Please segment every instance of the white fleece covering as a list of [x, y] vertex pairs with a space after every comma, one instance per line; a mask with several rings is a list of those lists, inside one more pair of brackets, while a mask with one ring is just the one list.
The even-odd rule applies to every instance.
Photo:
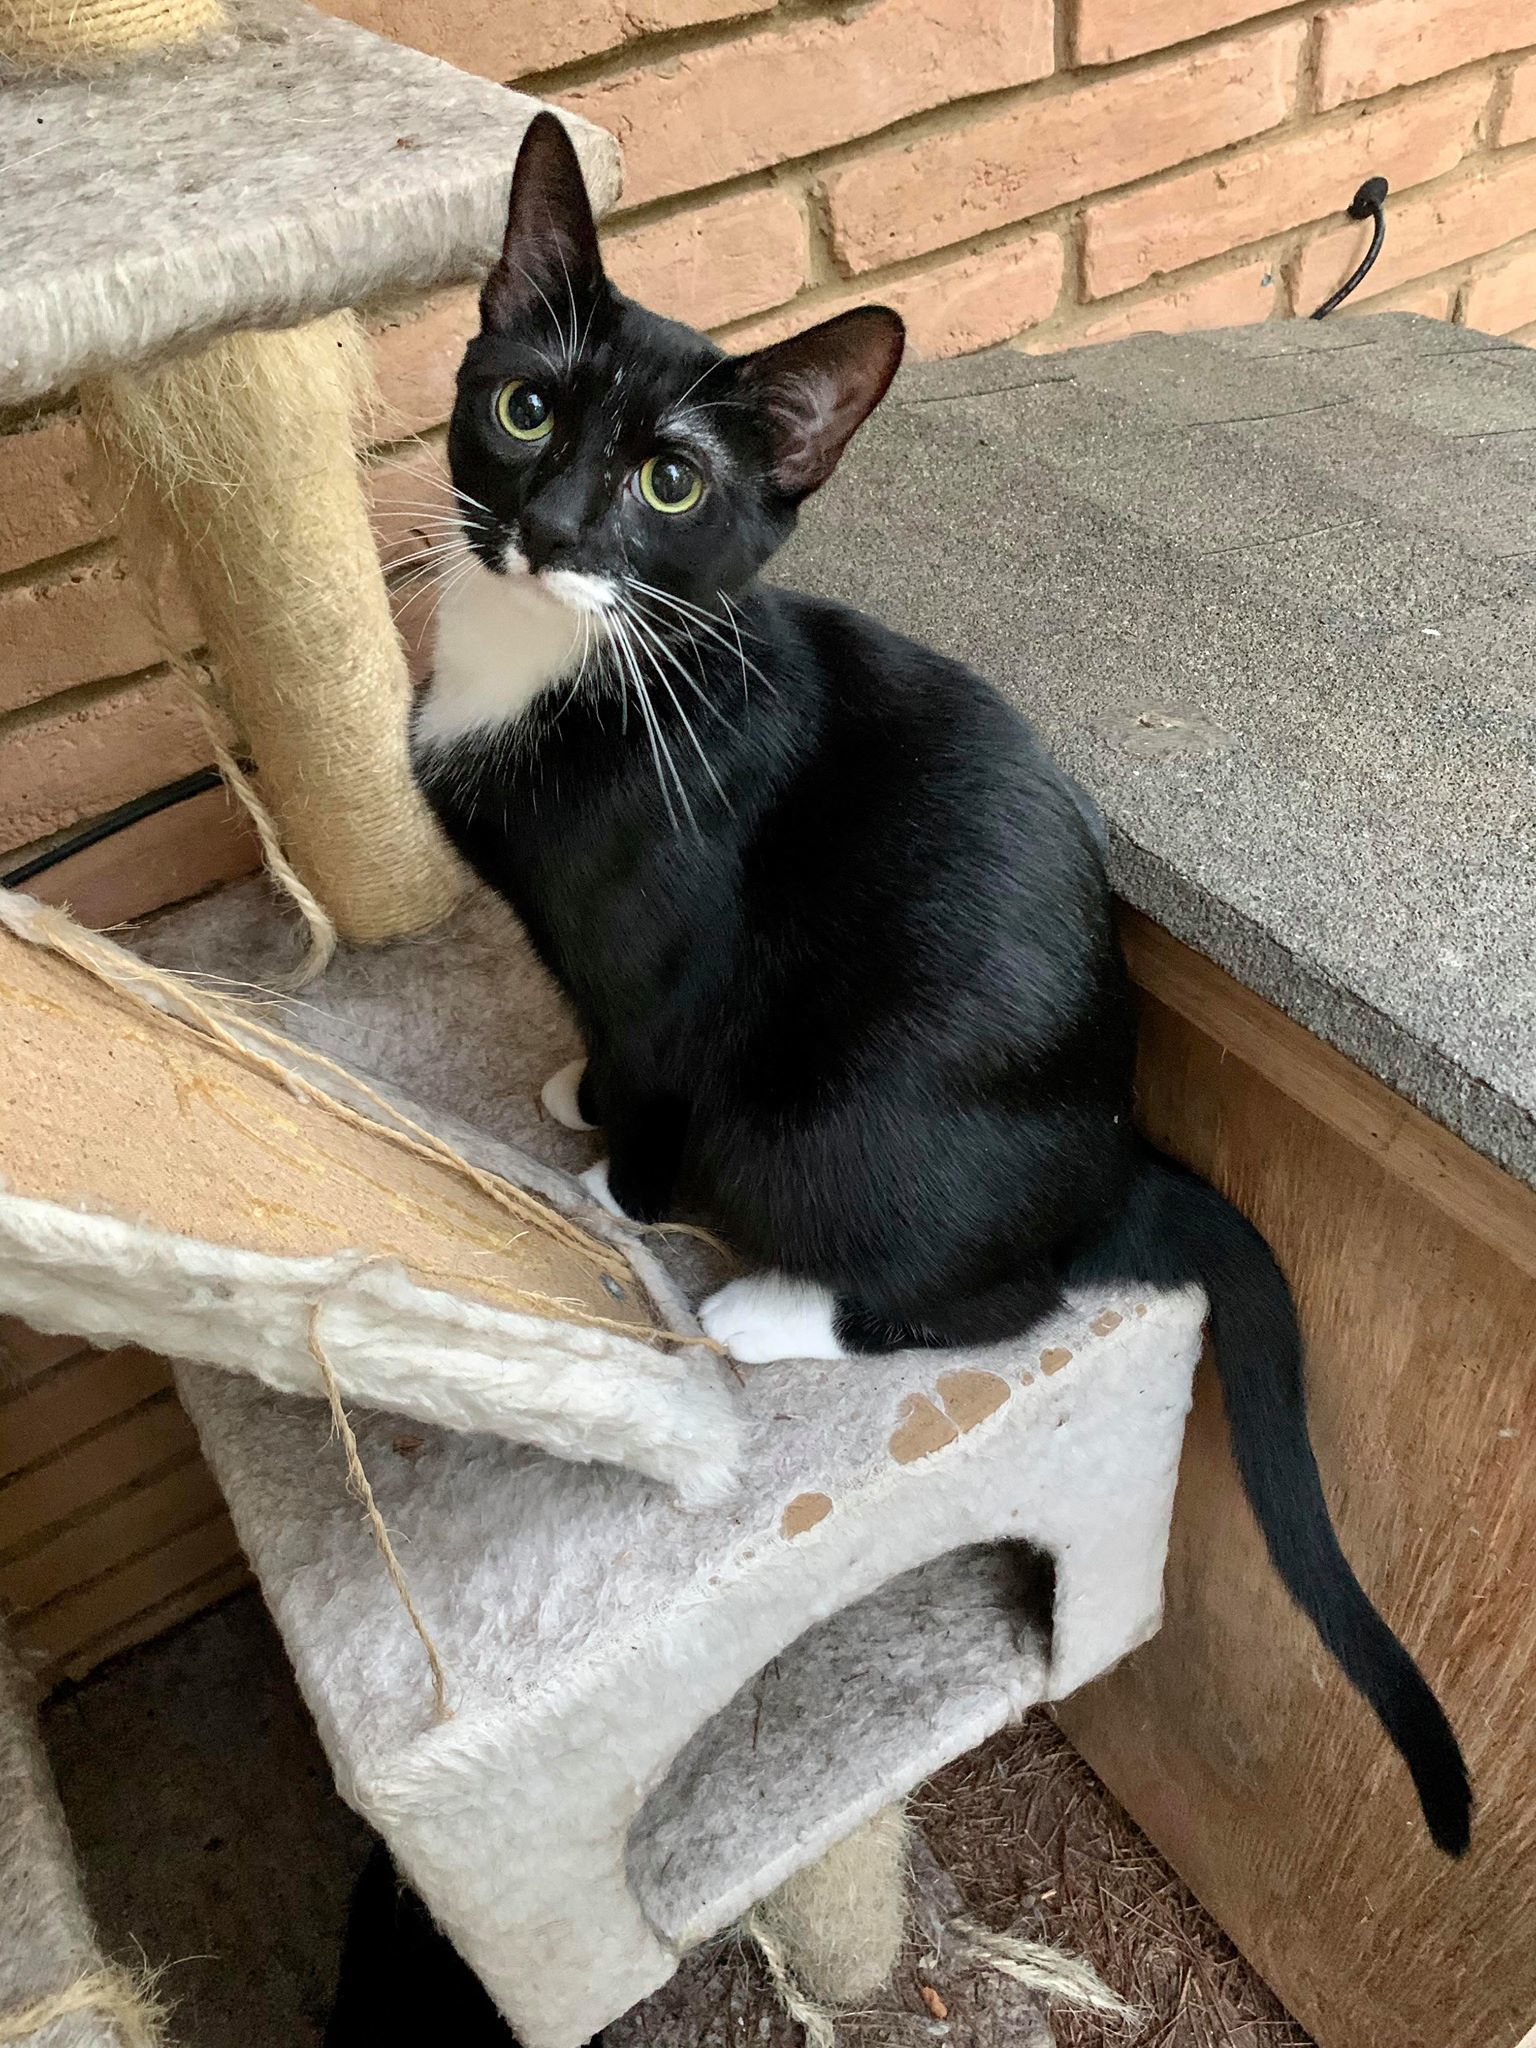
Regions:
[[[854, 1826], [1037, 1701], [1061, 1696], [1102, 1671], [1156, 1628], [1169, 1512], [1202, 1315], [1197, 1297], [1103, 1294], [1071, 1305], [1025, 1341], [995, 1350], [751, 1368], [733, 1393], [744, 1435], [741, 1484], [730, 1498], [692, 1512], [632, 1472], [560, 1463], [493, 1437], [438, 1430], [401, 1453], [397, 1418], [358, 1415], [361, 1452], [447, 1670], [455, 1718], [433, 1726], [421, 1651], [337, 1474], [315, 1405], [275, 1398], [248, 1379], [186, 1367], [178, 1379], [286, 1642], [345, 1796], [374, 1824], [529, 2048], [572, 2048], [669, 1977], [681, 1952], [729, 1922]], [[591, 1158], [595, 1142], [539, 1120], [538, 1086], [577, 1049], [559, 1007], [507, 913], [480, 896], [443, 931], [372, 954], [343, 953], [284, 1027], [570, 1169]], [[159, 960], [261, 981], [281, 970], [293, 938], [257, 884], [162, 919], [143, 945]], [[1022, 1623], [999, 1538], [1028, 1538], [1054, 1555], [1058, 1590], [1050, 1655]]]
[[[102, 1968], [102, 1958], [80, 1891], [66, 1824], [35, 1726], [30, 1689], [5, 1638], [0, 1635], [0, 2035], [8, 2018], [51, 1997]], [[26, 2048], [122, 2048], [118, 2029], [99, 2017], [80, 2015], [59, 2019], [26, 2037]]]
[[45, 1332], [75, 1335], [109, 1347], [129, 1342], [253, 1376], [272, 1390], [318, 1398], [325, 1393], [310, 1346], [311, 1314], [318, 1303], [317, 1335], [344, 1397], [434, 1426], [500, 1434], [562, 1457], [607, 1459], [657, 1478], [690, 1500], [718, 1499], [730, 1489], [739, 1433], [730, 1397], [710, 1362], [695, 1351], [671, 1357], [652, 1345], [600, 1329], [509, 1311], [422, 1286], [394, 1262], [370, 1262], [365, 1250], [312, 1258], [278, 1257], [212, 1244], [134, 1222], [0, 1192], [0, 1309]]
[[[288, 326], [387, 295], [481, 277], [499, 252], [517, 145], [539, 102], [288, 0], [236, 0], [231, 35], [87, 80], [0, 80], [0, 404], [22, 403], [232, 328]], [[611, 137], [576, 116], [562, 116], [579, 152], [597, 213], [607, 212], [619, 194], [619, 152]]]
[[[724, 1377], [709, 1352], [686, 1345], [671, 1353], [617, 1332], [510, 1310], [422, 1285], [394, 1261], [376, 1260], [365, 1243], [326, 1257], [276, 1256], [173, 1234], [141, 1220], [26, 1197], [6, 1189], [0, 1171], [0, 1309], [45, 1332], [76, 1335], [107, 1346], [130, 1343], [254, 1376], [275, 1391], [325, 1398], [310, 1342], [311, 1311], [319, 1304], [317, 1335], [344, 1398], [432, 1425], [501, 1434], [559, 1456], [611, 1460], [659, 1479], [690, 1500], [718, 1499], [728, 1490], [739, 1453], [739, 1423]], [[566, 1177], [438, 1112], [428, 1120], [473, 1163], [572, 1212], [610, 1239], [616, 1234]], [[98, 939], [120, 985], [158, 1009], [196, 1023], [174, 983], [144, 976], [135, 957]], [[630, 1260], [666, 1328], [696, 1329], [683, 1301], [653, 1256], [641, 1245]], [[0, 927], [42, 947], [63, 914], [12, 891], [0, 891]], [[328, 1072], [325, 1085], [369, 1109], [363, 1094]], [[394, 1106], [421, 1122], [430, 1116], [395, 1095]]]

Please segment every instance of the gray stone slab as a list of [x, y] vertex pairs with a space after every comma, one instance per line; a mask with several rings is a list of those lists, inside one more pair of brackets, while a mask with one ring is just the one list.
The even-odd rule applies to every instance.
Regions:
[[[80, 377], [195, 343], [229, 327], [282, 327], [384, 296], [483, 276], [500, 247], [512, 166], [538, 102], [288, 0], [235, 0], [229, 31], [199, 49], [156, 57], [91, 80], [0, 80], [0, 404], [19, 404], [69, 387]], [[600, 214], [617, 198], [620, 171], [617, 143], [578, 116], [564, 116]]]
[[1005, 351], [905, 372], [782, 560], [784, 579], [840, 596], [969, 662], [1006, 689], [1102, 805], [1111, 826], [1114, 881], [1126, 897], [1503, 1166], [1536, 1185], [1536, 352], [1413, 316], [1378, 316], [1178, 337], [1152, 336], [1039, 360]]

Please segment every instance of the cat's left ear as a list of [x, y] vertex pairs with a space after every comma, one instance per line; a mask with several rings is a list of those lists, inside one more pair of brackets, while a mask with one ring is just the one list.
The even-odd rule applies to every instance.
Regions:
[[578, 156], [561, 121], [547, 110], [539, 111], [524, 134], [514, 173], [501, 258], [489, 275], [481, 295], [482, 317], [487, 328], [503, 328], [523, 319], [542, 302], [555, 308], [555, 318], [563, 318], [569, 291], [579, 302], [599, 286], [603, 277], [597, 231]]
[[760, 406], [769, 428], [773, 479], [784, 494], [798, 501], [816, 490], [831, 476], [849, 440], [885, 394], [899, 366], [905, 345], [904, 323], [892, 309], [876, 306], [853, 309], [791, 338], [738, 359], [737, 374], [741, 389]]

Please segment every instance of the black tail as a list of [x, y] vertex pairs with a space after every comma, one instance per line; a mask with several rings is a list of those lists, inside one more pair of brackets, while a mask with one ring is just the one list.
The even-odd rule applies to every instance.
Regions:
[[1277, 1573], [1343, 1671], [1375, 1712], [1411, 1773], [1430, 1834], [1441, 1850], [1458, 1857], [1469, 1845], [1472, 1792], [1460, 1747], [1444, 1712], [1410, 1656], [1374, 1608], [1339, 1546], [1328, 1510], [1306, 1424], [1301, 1333], [1288, 1284], [1260, 1233], [1207, 1182], [1147, 1147], [1145, 1165], [1124, 1215], [1106, 1240], [1075, 1269], [1074, 1277], [1121, 1277], [1163, 1286], [1199, 1281], [1208, 1295], [1214, 1351], [1235, 1463]]

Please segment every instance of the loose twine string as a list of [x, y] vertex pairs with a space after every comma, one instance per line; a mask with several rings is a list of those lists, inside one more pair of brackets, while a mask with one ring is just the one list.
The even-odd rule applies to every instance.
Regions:
[[[1114, 1992], [1088, 1962], [1044, 1944], [990, 1931], [970, 1918], [956, 1917], [947, 1928], [960, 1942], [960, 1959], [981, 1965], [1061, 2004], [1098, 2012], [1129, 2024], [1141, 2021], [1145, 2015]], [[772, 1987], [790, 2018], [802, 2028], [808, 2048], [836, 2048], [836, 2010], [812, 1998], [798, 1981], [783, 1948], [760, 1909], [754, 1908], [744, 1919], [742, 1926], [761, 1954]]]
[[225, 783], [246, 812], [260, 843], [267, 872], [288, 897], [304, 922], [308, 938], [305, 953], [297, 967], [278, 984], [285, 992], [296, 992], [312, 983], [329, 966], [338, 946], [338, 933], [334, 921], [291, 863], [283, 849], [276, 821], [228, 746], [205, 688], [200, 685], [195, 669], [184, 657], [176, 656], [170, 666], [197, 709], [217, 765]]
[[417, 1608], [360, 1456], [356, 1436], [345, 1410], [341, 1392], [320, 1337], [321, 1301], [311, 1304], [307, 1328], [307, 1345], [320, 1373], [330, 1405], [334, 1429], [341, 1442], [347, 1466], [349, 1487], [364, 1509], [374, 1541], [387, 1574], [424, 1649], [432, 1676], [434, 1719], [440, 1724], [453, 1718], [445, 1672], [437, 1647]]
[[835, 2016], [832, 2009], [812, 1998], [799, 1983], [777, 1937], [771, 1932], [766, 1916], [755, 1907], [745, 1918], [743, 1927], [760, 1952], [774, 1991], [790, 2018], [802, 2028], [808, 2048], [835, 2048]]
[[163, 2048], [166, 2011], [153, 1994], [153, 1978], [136, 1979], [120, 1969], [106, 1968], [84, 1975], [63, 1990], [0, 2017], [0, 2044], [26, 2043], [44, 2029], [65, 2018], [89, 2014], [99, 2017], [116, 2028], [126, 2048]]

